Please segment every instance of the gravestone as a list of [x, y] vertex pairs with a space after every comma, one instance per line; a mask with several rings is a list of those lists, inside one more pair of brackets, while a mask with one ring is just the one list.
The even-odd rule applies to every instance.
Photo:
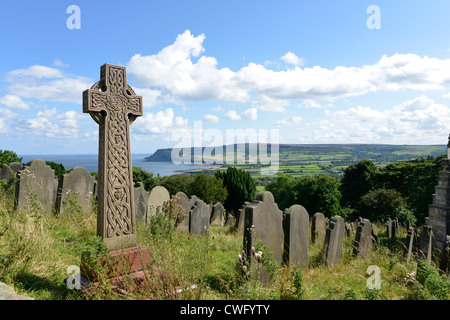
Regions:
[[168, 191], [165, 187], [161, 186], [156, 186], [151, 190], [148, 198], [147, 217], [147, 222], [150, 217], [155, 216], [158, 211], [162, 212], [165, 201], [166, 202], [170, 200], [170, 195]]
[[218, 226], [222, 227], [224, 224], [224, 206], [222, 205], [223, 204], [219, 202], [212, 206], [211, 220], [210, 223], [211, 226]]
[[421, 233], [419, 243], [419, 248], [418, 255], [419, 259], [424, 260], [426, 260], [429, 264], [433, 261], [436, 248], [436, 243], [432, 228], [432, 227], [428, 225], [428, 218], [425, 218], [427, 224], [422, 226], [421, 229]]
[[[109, 280], [114, 282], [130, 273], [135, 282], [139, 282], [145, 277], [146, 267], [150, 261], [150, 253], [148, 248], [137, 247], [136, 232], [134, 194], [130, 140], [130, 126], [138, 116], [143, 116], [142, 96], [136, 96], [134, 90], [127, 84], [125, 67], [108, 64], [103, 64], [100, 69], [100, 81], [94, 84], [91, 88], [83, 92], [83, 113], [89, 113], [99, 127], [98, 182], [97, 197], [98, 201], [97, 216], [97, 234], [111, 250], [109, 254], [113, 257], [113, 265], [108, 265], [104, 257], [98, 255], [98, 261], [107, 271], [109, 275], [119, 275]], [[86, 278], [93, 282], [97, 279], [90, 277], [91, 273], [82, 255], [80, 266], [82, 278]]]
[[135, 217], [137, 221], [145, 222], [147, 218], [147, 210], [148, 204], [149, 192], [145, 190], [144, 184], [141, 182], [136, 182], [134, 186], [134, 193], [135, 213]]
[[7, 183], [7, 189], [5, 194], [8, 198], [14, 196], [14, 188], [15, 184], [13, 178], [15, 175], [17, 178], [17, 173], [21, 170], [23, 169], [23, 165], [17, 162], [14, 162], [9, 164], [3, 164], [3, 165], [0, 169], [0, 180], [5, 180]]
[[127, 84], [125, 67], [105, 64], [100, 67], [100, 81], [94, 84], [91, 88], [83, 92], [83, 113], [89, 113], [99, 127], [98, 181], [97, 235], [103, 239], [110, 249], [118, 249], [137, 245], [136, 238], [134, 198], [131, 153], [130, 144], [130, 126], [138, 116], [143, 116], [142, 96], [136, 96], [134, 90]]
[[235, 227], [237, 231], [240, 236], [243, 236], [244, 232], [245, 218], [245, 207], [251, 202], [246, 201], [238, 210], [239, 219], [236, 219], [236, 225]]
[[413, 254], [416, 247], [416, 232], [414, 228], [413, 227], [409, 227], [407, 234], [406, 243], [406, 259], [408, 262], [411, 258], [412, 254]]
[[[282, 212], [278, 207], [271, 192], [267, 191], [263, 191], [258, 193], [255, 200], [248, 204], [245, 208], [245, 218], [243, 242], [244, 246], [244, 250], [247, 256], [251, 257], [252, 251], [252, 247], [257, 248], [258, 241], [264, 246], [266, 246], [273, 254], [273, 259], [281, 265], [282, 259], [282, 248], [284, 239], [282, 223]], [[264, 267], [261, 267], [260, 280], [263, 282], [270, 282], [270, 275]], [[252, 264], [257, 262], [254, 261], [249, 263]]]
[[226, 220], [225, 223], [225, 227], [231, 227], [231, 226], [235, 227], [236, 221], [235, 217], [231, 214], [227, 214]]
[[345, 231], [344, 226], [344, 219], [339, 216], [333, 216], [329, 222], [328, 228], [327, 228], [324, 242], [323, 257], [323, 263], [329, 266], [332, 266], [340, 262], [341, 258], [342, 252], [343, 239]]
[[184, 219], [182, 221], [177, 227], [176, 231], [182, 233], [188, 233], [189, 231], [189, 212], [191, 207], [189, 197], [183, 192], [180, 191], [175, 195], [176, 203], [182, 207], [184, 215], [185, 215]]
[[313, 215], [311, 225], [311, 237], [312, 243], [323, 243], [324, 239], [325, 239], [326, 227], [326, 222], [325, 217], [323, 213], [318, 212]]
[[372, 223], [367, 219], [362, 219], [358, 224], [356, 232], [355, 239], [353, 245], [353, 255], [358, 257], [365, 258], [368, 254], [372, 247], [374, 240], [372, 236]]
[[209, 230], [210, 220], [210, 206], [201, 200], [197, 200], [190, 210], [189, 217], [190, 226], [189, 227], [189, 231], [191, 234], [200, 235], [204, 234], [206, 230]]
[[18, 180], [16, 181], [15, 192], [15, 209], [21, 210], [30, 205], [30, 196], [35, 195], [38, 202], [44, 211], [51, 213], [53, 206], [54, 174], [54, 170], [49, 166], [41, 159], [35, 159], [30, 162], [30, 166], [25, 166], [18, 174]]
[[305, 208], [300, 205], [293, 205], [288, 209], [286, 210], [283, 221], [284, 238], [283, 255], [283, 262], [287, 264], [288, 266], [296, 268], [303, 268], [307, 267], [309, 262], [308, 258], [309, 240], [309, 216]]
[[68, 201], [69, 197], [73, 196], [86, 214], [92, 212], [92, 203], [95, 179], [89, 173], [85, 168], [77, 166], [73, 168], [67, 173], [60, 176], [58, 183], [55, 207], [56, 214], [64, 214], [68, 208], [64, 203]]

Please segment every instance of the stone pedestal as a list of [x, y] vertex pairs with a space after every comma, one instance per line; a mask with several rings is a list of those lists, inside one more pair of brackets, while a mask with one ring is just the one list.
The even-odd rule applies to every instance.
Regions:
[[[97, 260], [95, 268], [86, 264], [86, 256], [84, 253], [81, 260], [80, 272], [81, 274], [81, 290], [85, 293], [89, 292], [92, 288], [96, 288], [99, 284], [100, 278], [104, 277], [114, 286], [120, 287], [126, 281], [132, 280], [139, 286], [149, 274], [150, 270], [151, 257], [149, 249], [144, 247], [132, 247], [121, 250], [114, 250], [110, 252], [111, 258], [102, 257], [102, 255], [97, 255]], [[98, 270], [102, 270], [104, 274], [98, 274]]]

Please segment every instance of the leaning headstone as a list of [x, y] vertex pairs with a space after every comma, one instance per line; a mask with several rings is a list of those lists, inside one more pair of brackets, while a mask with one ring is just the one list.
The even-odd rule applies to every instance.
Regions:
[[[259, 243], [267, 247], [273, 254], [273, 259], [281, 265], [282, 259], [282, 249], [284, 237], [282, 223], [282, 213], [275, 202], [272, 193], [268, 191], [262, 191], [257, 194], [256, 199], [245, 207], [244, 247], [244, 251], [248, 257], [251, 257], [252, 251], [252, 247], [256, 249]], [[263, 282], [268, 282], [271, 280], [271, 276], [267, 269], [261, 266], [260, 280]], [[254, 260], [251, 264], [256, 263]]]
[[135, 217], [137, 221], [145, 222], [147, 218], [147, 210], [148, 204], [149, 192], [145, 190], [144, 184], [141, 182], [136, 182], [134, 188], [134, 193], [135, 213]]
[[213, 226], [218, 226], [222, 227], [224, 224], [224, 206], [222, 205], [223, 204], [219, 202], [212, 206], [212, 211], [210, 225]]
[[246, 201], [238, 210], [238, 212], [239, 218], [237, 219], [235, 228], [236, 228], [239, 235], [242, 236], [243, 236], [244, 232], [245, 222], [245, 207], [251, 202]]
[[17, 177], [17, 173], [21, 170], [23, 169], [23, 165], [17, 162], [14, 162], [9, 164], [4, 164], [0, 169], [0, 180], [5, 180], [7, 183], [7, 190], [5, 194], [8, 198], [14, 196], [14, 187], [15, 183], [14, 182], [13, 177]]
[[444, 246], [441, 254], [440, 263], [440, 267], [439, 265], [440, 270], [447, 275], [449, 274], [450, 268], [450, 236], [446, 236], [446, 241], [444, 242]]
[[84, 212], [88, 213], [92, 212], [92, 203], [95, 179], [84, 167], [73, 167], [68, 173], [63, 174], [59, 179], [55, 206], [56, 214], [65, 214], [69, 208], [67, 201], [73, 196], [79, 206], [80, 205]]
[[30, 196], [38, 201], [38, 205], [40, 205], [44, 211], [51, 213], [53, 205], [54, 175], [54, 170], [49, 167], [42, 159], [35, 159], [30, 162], [30, 166], [27, 166], [18, 173], [18, 180], [16, 181], [15, 192], [15, 209], [21, 210], [30, 205], [31, 200]]
[[323, 243], [324, 239], [325, 239], [326, 227], [326, 222], [325, 217], [323, 213], [318, 212], [317, 211], [312, 218], [311, 227], [311, 239], [312, 243]]
[[436, 243], [433, 232], [432, 228], [428, 225], [423, 225], [421, 229], [421, 234], [419, 244], [419, 250], [418, 255], [419, 259], [424, 260], [425, 260], [430, 264], [435, 256], [433, 254], [436, 249]]
[[372, 236], [372, 223], [367, 219], [362, 219], [358, 224], [358, 225], [353, 246], [353, 255], [357, 257], [365, 258], [369, 252], [372, 248], [374, 240]]
[[283, 261], [289, 266], [295, 268], [306, 268], [309, 262], [308, 258], [309, 238], [309, 216], [305, 208], [300, 205], [293, 205], [288, 209], [286, 210], [283, 221], [284, 238], [283, 255]]
[[205, 203], [201, 200], [197, 200], [191, 209], [189, 215], [190, 219], [189, 220], [190, 224], [189, 231], [191, 234], [200, 235], [204, 234], [209, 229], [210, 221], [210, 206]]
[[147, 220], [151, 217], [156, 215], [158, 211], [159, 212], [162, 212], [165, 201], [166, 202], [170, 200], [170, 195], [168, 191], [165, 187], [161, 186], [156, 186], [151, 190], [148, 198], [147, 219]]
[[234, 228], [236, 221], [236, 220], [234, 216], [230, 214], [228, 214], [226, 218], [225, 225], [225, 227], [229, 227], [233, 226]]
[[180, 191], [175, 195], [176, 202], [179, 206], [180, 205], [183, 210], [184, 218], [181, 222], [177, 227], [176, 231], [180, 233], [188, 233], [189, 231], [189, 224], [190, 226], [189, 219], [189, 213], [191, 206], [190, 201], [188, 197], [184, 192]]
[[340, 262], [342, 253], [343, 240], [345, 231], [344, 226], [344, 219], [339, 216], [333, 216], [329, 222], [324, 242], [323, 257], [323, 263], [329, 266], [335, 265]]
[[414, 249], [416, 248], [416, 232], [414, 228], [413, 227], [409, 227], [407, 234], [406, 243], [406, 260], [409, 261], [414, 253]]

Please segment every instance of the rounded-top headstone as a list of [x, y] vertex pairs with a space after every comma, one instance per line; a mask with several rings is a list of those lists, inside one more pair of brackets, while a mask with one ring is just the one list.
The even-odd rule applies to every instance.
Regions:
[[147, 215], [148, 217], [155, 216], [157, 212], [157, 210], [162, 210], [165, 202], [170, 200], [170, 195], [168, 191], [165, 187], [161, 186], [155, 186], [150, 192], [150, 194], [148, 198], [148, 204]]

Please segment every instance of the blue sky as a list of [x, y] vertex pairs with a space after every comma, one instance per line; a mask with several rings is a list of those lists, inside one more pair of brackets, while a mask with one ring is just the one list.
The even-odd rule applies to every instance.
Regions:
[[[144, 116], [137, 119], [131, 128], [132, 153], [153, 153], [157, 148], [174, 147], [180, 142], [179, 137], [191, 137], [200, 123], [205, 146], [211, 128], [225, 137], [227, 130], [253, 130], [258, 133], [278, 129], [280, 143], [376, 143], [399, 144], [445, 144], [450, 130], [450, 39], [449, 1], [291, 1], [193, 1], [75, 1], [26, 1], [2, 3], [0, 14], [0, 149], [12, 150], [20, 154], [59, 154], [96, 153], [98, 149], [98, 127], [88, 114], [82, 114], [81, 94], [99, 79], [100, 65], [108, 63], [126, 66], [128, 82], [144, 100]], [[80, 29], [69, 29], [66, 22], [73, 14], [66, 9], [75, 4], [80, 10]], [[366, 11], [372, 4], [379, 7], [379, 29], [369, 29], [366, 22], [374, 13]]]

